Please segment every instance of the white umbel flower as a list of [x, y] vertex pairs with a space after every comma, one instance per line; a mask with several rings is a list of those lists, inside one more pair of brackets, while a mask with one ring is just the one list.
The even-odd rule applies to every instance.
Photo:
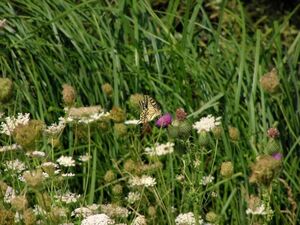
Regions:
[[168, 142], [166, 144], [162, 144], [156, 143], [154, 147], [153, 148], [147, 147], [145, 150], [146, 154], [150, 155], [151, 156], [160, 156], [170, 154], [174, 152], [174, 143]]
[[5, 167], [4, 171], [12, 170], [16, 172], [16, 173], [20, 173], [26, 169], [26, 167], [24, 163], [18, 159], [15, 160], [7, 161], [4, 162], [4, 167]]
[[246, 210], [246, 214], [259, 215], [268, 215], [273, 213], [273, 211], [272, 210], [267, 208], [264, 204], [261, 204], [261, 205], [257, 207], [254, 209], [249, 208]]
[[[178, 225], [194, 225], [196, 224], [196, 220], [194, 214], [192, 212], [188, 212], [188, 213], [179, 214], [176, 218], [175, 220], [175, 224]], [[199, 220], [199, 224], [201, 225], [205, 223], [204, 222], [201, 218], [200, 216]]]
[[140, 215], [136, 217], [133, 221], [131, 225], [147, 225], [147, 222], [145, 216], [141, 215]]
[[75, 160], [73, 160], [71, 156], [62, 156], [58, 159], [57, 160], [58, 164], [65, 167], [71, 167], [75, 166]]
[[210, 131], [217, 126], [221, 124], [221, 117], [217, 117], [217, 118], [211, 115], [208, 115], [208, 116], [201, 118], [200, 121], [197, 122], [193, 124], [193, 128], [197, 130], [197, 133], [201, 133], [201, 131], [205, 131], [208, 132]]
[[114, 224], [114, 221], [111, 219], [105, 214], [95, 214], [97, 215], [93, 215], [89, 216], [81, 222], [81, 225], [107, 225]]
[[11, 136], [15, 128], [19, 125], [24, 125], [28, 124], [28, 123], [30, 119], [30, 115], [29, 113], [21, 114], [23, 113], [18, 113], [17, 117], [13, 116], [11, 117], [7, 117], [5, 118], [5, 122], [2, 122], [0, 125], [0, 133], [7, 134], [5, 135]]
[[213, 182], [214, 178], [212, 175], [207, 175], [209, 176], [203, 176], [200, 182], [200, 184], [202, 184], [204, 186], [208, 185], [208, 184]]
[[22, 148], [21, 147], [21, 146], [16, 144], [12, 144], [12, 145], [1, 146], [0, 148], [0, 152], [14, 151]]
[[67, 204], [76, 203], [81, 196], [77, 194], [69, 192], [66, 193], [61, 195], [56, 195], [54, 196], [55, 198], [56, 199]]
[[129, 185], [132, 187], [143, 187], [141, 186], [148, 187], [152, 187], [156, 185], [156, 179], [150, 176], [143, 175], [142, 177], [135, 176], [130, 179], [129, 181]]
[[128, 203], [132, 204], [140, 200], [141, 198], [141, 194], [138, 192], [129, 192], [127, 198], [126, 196], [126, 201], [127, 199]]
[[58, 123], [54, 123], [49, 126], [45, 128], [44, 132], [48, 135], [52, 135], [53, 136], [57, 135], [62, 132], [66, 125], [66, 122], [64, 118], [63, 117], [59, 117], [59, 121]]

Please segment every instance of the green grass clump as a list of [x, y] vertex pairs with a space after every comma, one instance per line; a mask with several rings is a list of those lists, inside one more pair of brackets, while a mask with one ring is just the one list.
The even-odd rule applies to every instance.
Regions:
[[[239, 1], [146, 1], [118, 1], [14, 0], [0, 2], [0, 67], [4, 85], [1, 89], [0, 108], [0, 155], [2, 162], [0, 169], [0, 222], [12, 221], [12, 215], [19, 215], [19, 219], [14, 219], [16, 224], [61, 224], [66, 223], [85, 224], [87, 216], [103, 213], [116, 224], [230, 224], [299, 224], [300, 220], [298, 205], [300, 188], [299, 167], [300, 120], [299, 71], [300, 37], [299, 29], [291, 23], [298, 14], [300, 5], [272, 22], [267, 15], [253, 14], [249, 5]], [[170, 113], [174, 119], [168, 127], [157, 127], [154, 120], [142, 125], [129, 124], [140, 119], [139, 103], [144, 95], [150, 95], [158, 102], [163, 113]], [[38, 131], [24, 128], [38, 121]]]

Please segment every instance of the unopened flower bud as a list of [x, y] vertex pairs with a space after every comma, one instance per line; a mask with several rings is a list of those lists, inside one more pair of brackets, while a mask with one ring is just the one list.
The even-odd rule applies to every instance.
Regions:
[[63, 101], [67, 106], [71, 106], [75, 103], [76, 97], [76, 93], [75, 89], [71, 85], [65, 84], [64, 83], [62, 93], [63, 97]]
[[113, 92], [113, 88], [112, 87], [109, 83], [106, 83], [102, 85], [102, 90], [107, 96], [111, 96]]
[[274, 67], [272, 70], [261, 77], [260, 82], [261, 86], [265, 92], [270, 93], [268, 94], [273, 94], [279, 91], [280, 84], [278, 76], [277, 71]]
[[126, 112], [125, 114], [124, 110], [119, 107], [113, 107], [110, 113], [110, 117], [113, 121], [117, 123], [121, 123], [121, 122], [125, 121], [126, 117]]
[[234, 169], [233, 166], [232, 162], [228, 161], [229, 162], [224, 162], [221, 164], [221, 168], [220, 172], [223, 177], [228, 178], [232, 176], [233, 174]]
[[109, 183], [110, 182], [111, 182], [116, 179], [116, 175], [112, 170], [108, 170], [105, 175], [104, 178], [105, 181]]
[[232, 127], [230, 126], [228, 130], [229, 132], [229, 136], [232, 141], [238, 141], [240, 137], [240, 134], [238, 128], [234, 127]]
[[11, 98], [13, 90], [13, 83], [10, 79], [6, 78], [0, 78], [0, 102], [4, 103], [5, 102], [6, 102]]

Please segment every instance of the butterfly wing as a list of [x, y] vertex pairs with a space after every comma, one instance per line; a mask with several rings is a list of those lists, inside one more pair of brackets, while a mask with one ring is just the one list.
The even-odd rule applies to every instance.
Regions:
[[147, 95], [144, 95], [144, 99], [141, 101], [140, 102], [141, 111], [140, 116], [140, 123], [142, 123], [144, 124], [150, 121], [151, 121], [158, 116], [161, 115], [161, 111], [159, 106], [157, 102], [151, 97]]

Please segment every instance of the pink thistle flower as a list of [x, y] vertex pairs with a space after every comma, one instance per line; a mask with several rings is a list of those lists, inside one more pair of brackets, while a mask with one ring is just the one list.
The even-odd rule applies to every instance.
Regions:
[[280, 160], [284, 157], [283, 156], [281, 153], [277, 152], [275, 153], [273, 153], [272, 156], [275, 160]]
[[156, 126], [165, 128], [166, 127], [172, 123], [172, 115], [169, 113], [167, 113], [165, 114], [159, 118], [156, 122]]

